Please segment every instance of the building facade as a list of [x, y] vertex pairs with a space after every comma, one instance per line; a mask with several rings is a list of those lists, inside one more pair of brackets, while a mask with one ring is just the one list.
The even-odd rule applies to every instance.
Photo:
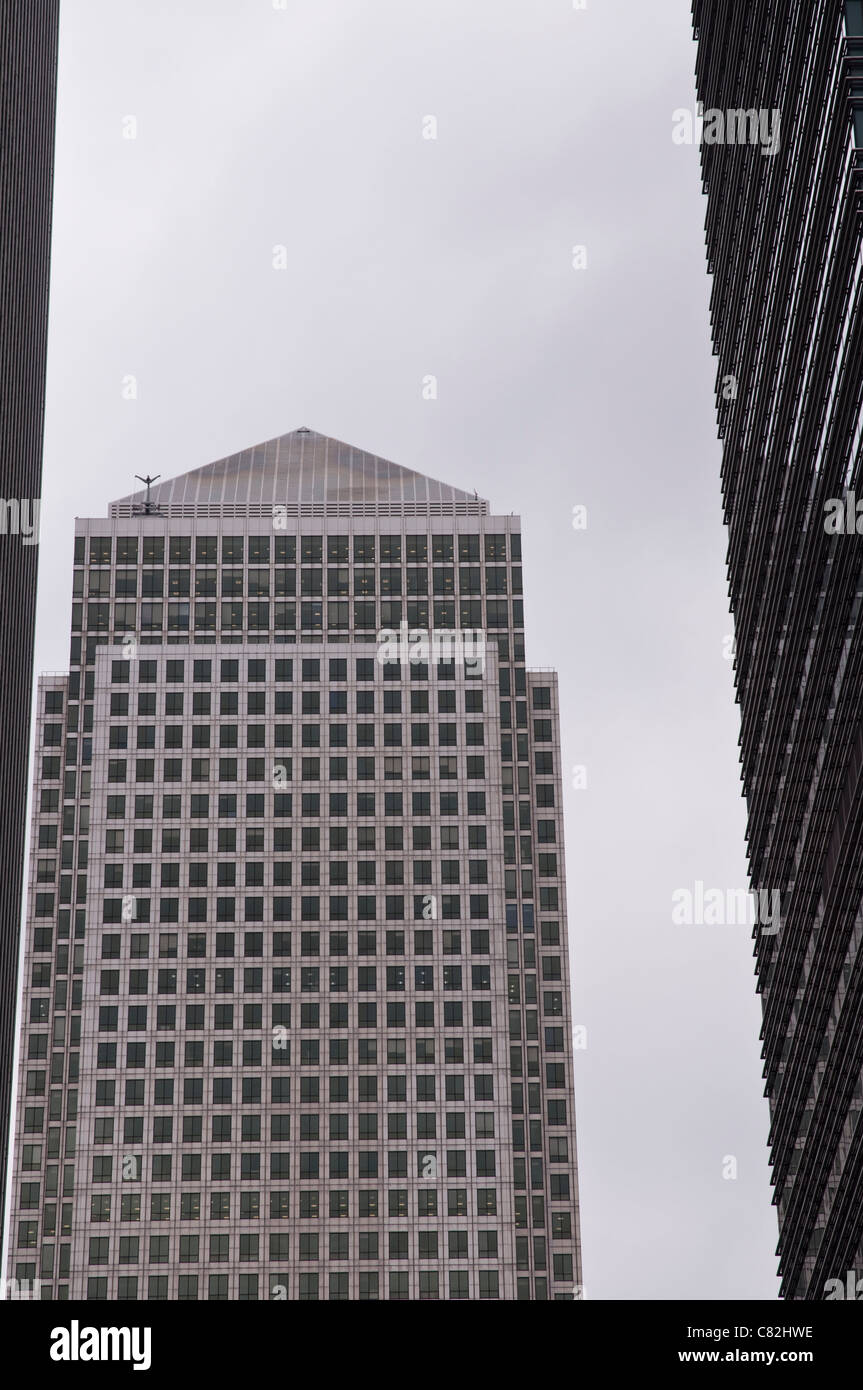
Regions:
[[863, 371], [863, 5], [857, 0], [775, 6], [764, 1], [694, 0], [698, 94], [705, 118], [702, 168], [707, 201], [707, 252], [713, 283], [712, 310], [731, 603], [736, 625], [736, 673], [751, 885], [780, 891], [781, 930], [755, 933], [756, 972], [763, 1005], [763, 1053], [771, 1119], [771, 1164], [779, 1226], [781, 1297], [819, 1300], [852, 1269], [863, 1275], [863, 873], [863, 505]]
[[4, 1209], [12, 1095], [15, 1015], [23, 886], [38, 545], [38, 501], [41, 491], [43, 423], [44, 415], [59, 0], [7, 0], [0, 13], [0, 591], [4, 597], [0, 611], [0, 853], [6, 870], [0, 879], [0, 992], [7, 1005], [0, 1013], [0, 1210]]
[[[555, 675], [526, 668], [519, 519], [489, 516], [487, 502], [303, 428], [112, 504], [109, 519], [76, 522], [70, 674], [41, 678], [9, 1277], [42, 1280], [42, 1296], [61, 1299], [574, 1299], [581, 1288], [557, 687]], [[406, 647], [401, 623], [446, 640]]]

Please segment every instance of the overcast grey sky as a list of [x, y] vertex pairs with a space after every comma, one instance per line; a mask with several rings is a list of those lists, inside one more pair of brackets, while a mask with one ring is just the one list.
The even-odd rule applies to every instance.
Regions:
[[[560, 670], [564, 764], [587, 767], [587, 789], [567, 791], [567, 857], [576, 1023], [587, 1027], [588, 1048], [576, 1054], [582, 1228], [587, 1298], [775, 1298], [775, 1246], [750, 928], [673, 925], [670, 895], [697, 882], [727, 890], [746, 886], [733, 673], [722, 646], [732, 627], [728, 611], [698, 149], [672, 143], [672, 111], [695, 104], [690, 0], [588, 0], [586, 12], [563, 0], [256, 0], [63, 0], [37, 670], [67, 668], [73, 516], [102, 516], [140, 473], [178, 474], [303, 424], [490, 498], [493, 510], [523, 516], [528, 663]], [[587, 506], [587, 530], [572, 529], [576, 505]], [[437, 400], [423, 399], [424, 377], [437, 378]], [[587, 268], [573, 268], [573, 246], [586, 247]]]

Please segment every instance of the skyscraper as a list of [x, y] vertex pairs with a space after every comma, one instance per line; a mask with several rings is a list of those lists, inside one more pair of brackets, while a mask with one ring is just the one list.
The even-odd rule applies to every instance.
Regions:
[[0, 879], [0, 995], [5, 1003], [0, 1015], [0, 1212], [4, 1209], [11, 1103], [17, 973], [20, 940], [37, 569], [38, 509], [41, 487], [46, 358], [59, 0], [7, 0], [0, 12], [0, 494], [0, 772], [0, 855], [5, 870]]
[[76, 522], [70, 675], [41, 678], [10, 1276], [46, 1281], [42, 1296], [99, 1299], [573, 1299], [580, 1270], [557, 684], [553, 673], [526, 668], [519, 519], [489, 516], [486, 501], [303, 428], [111, 504], [109, 519]]
[[783, 1298], [823, 1299], [830, 1280], [863, 1273], [863, 907], [863, 542], [856, 498], [863, 500], [863, 244], [863, 3], [770, 6], [763, 0], [740, 7], [718, 0], [694, 0], [698, 95], [703, 106], [708, 262], [714, 276], [712, 307], [731, 602], [736, 624], [736, 682], [741, 714], [741, 750], [751, 884], [780, 892], [781, 929], [755, 933], [756, 971], [763, 1004], [763, 1045]]

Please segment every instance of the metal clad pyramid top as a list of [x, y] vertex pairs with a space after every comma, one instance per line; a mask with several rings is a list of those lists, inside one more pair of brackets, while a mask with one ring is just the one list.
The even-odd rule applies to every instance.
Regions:
[[[165, 517], [270, 517], [277, 506], [288, 516], [487, 515], [488, 503], [483, 499], [335, 439], [302, 428], [150, 487], [150, 510]], [[147, 495], [144, 489], [113, 502], [108, 510], [111, 517], [127, 517], [143, 513]]]

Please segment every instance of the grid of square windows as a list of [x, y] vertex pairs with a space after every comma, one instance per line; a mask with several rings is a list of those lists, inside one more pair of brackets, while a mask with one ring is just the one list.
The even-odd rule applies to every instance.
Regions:
[[[262, 1278], [236, 1271], [240, 1246], [228, 1241], [230, 1273], [177, 1273], [180, 1247], [168, 1238], [169, 1274], [118, 1273], [111, 1235], [93, 1237], [109, 1242], [110, 1273], [90, 1272], [87, 1233], [82, 1231], [75, 1260], [86, 1268], [86, 1289], [90, 1297], [496, 1297], [507, 1282], [514, 1252], [505, 1248], [515, 1210], [516, 1269], [530, 1271], [529, 1294], [519, 1276], [517, 1296], [541, 1297], [565, 1278], [573, 1240], [571, 1213], [555, 1204], [570, 1204], [568, 1134], [571, 1118], [566, 1091], [571, 1084], [562, 1061], [545, 1061], [547, 1054], [562, 1049], [562, 1028], [552, 1021], [536, 1033], [532, 974], [535, 967], [534, 912], [559, 914], [557, 881], [543, 885], [534, 879], [558, 879], [559, 797], [553, 690], [546, 684], [529, 690], [526, 678], [520, 606], [521, 579], [519, 535], [493, 532], [485, 535], [360, 535], [348, 537], [232, 536], [163, 537], [142, 535], [79, 537], [76, 546], [76, 594], [81, 603], [81, 637], [73, 635], [72, 658], [83, 665], [69, 677], [66, 729], [62, 728], [63, 691], [53, 692], [45, 711], [40, 811], [46, 811], [42, 860], [36, 871], [48, 887], [56, 865], [51, 863], [58, 830], [49, 820], [64, 804], [60, 859], [71, 852], [99, 875], [98, 885], [90, 872], [89, 916], [96, 931], [99, 917], [105, 950], [113, 952], [120, 940], [118, 1003], [99, 1001], [99, 1019], [111, 1025], [99, 1031], [91, 1061], [97, 1086], [123, 1075], [122, 1097], [114, 1090], [117, 1111], [126, 1104], [126, 1083], [145, 1081], [142, 1153], [156, 1157], [156, 1143], [176, 1143], [176, 1115], [150, 1115], [156, 1096], [168, 1095], [171, 1069], [186, 1068], [186, 1042], [195, 1067], [203, 1043], [204, 1072], [222, 1063], [244, 1068], [256, 1058], [253, 1033], [266, 998], [275, 1010], [297, 1004], [290, 1022], [270, 1023], [283, 1031], [289, 1069], [298, 1065], [302, 1082], [306, 1066], [362, 1068], [372, 1066], [369, 1030], [377, 1026], [387, 1045], [386, 1069], [404, 1065], [407, 1079], [422, 1066], [457, 1067], [471, 1067], [471, 1047], [459, 1049], [455, 1029], [487, 1028], [487, 996], [496, 992], [494, 919], [501, 920], [500, 885], [489, 884], [496, 863], [527, 863], [532, 829], [536, 852], [529, 868], [505, 868], [507, 960], [500, 959], [500, 986], [507, 996], [500, 1037], [495, 1015], [491, 1056], [479, 1051], [492, 1079], [488, 1097], [469, 1094], [465, 1146], [468, 1185], [486, 1174], [472, 1173], [472, 1137], [478, 1168], [494, 1158], [496, 1206], [497, 1227], [487, 1220], [480, 1228], [481, 1211], [463, 1213], [471, 1238], [463, 1254], [461, 1232], [454, 1248], [440, 1240], [441, 1270], [422, 1269], [432, 1247], [431, 1232], [422, 1232], [425, 1252], [421, 1257], [411, 1235], [408, 1272], [387, 1267], [396, 1256], [385, 1241], [379, 1271], [357, 1268], [356, 1241], [348, 1241], [350, 1270], [327, 1270], [342, 1242], [317, 1241], [321, 1271], [300, 1270], [298, 1249], [277, 1246], [285, 1268]], [[484, 622], [494, 640], [500, 663], [492, 689], [455, 682], [449, 670], [378, 670], [376, 661], [352, 648], [343, 655], [306, 651], [274, 656], [271, 647], [258, 653], [200, 652], [201, 643], [296, 642], [326, 629], [328, 613], [321, 605], [310, 627], [299, 608], [296, 632], [258, 629], [250, 611], [236, 612], [236, 626], [195, 631], [196, 651], [142, 650], [165, 641], [177, 647], [190, 640], [189, 628], [165, 626], [168, 602], [264, 603], [287, 601], [324, 605], [332, 601], [374, 604], [375, 621], [408, 615], [441, 626]], [[542, 915], [537, 922], [544, 946], [559, 948], [540, 957], [540, 966], [554, 988], [541, 989], [541, 1008], [558, 1021], [567, 984], [566, 961], [561, 965], [559, 922]], [[133, 602], [139, 640], [121, 658], [110, 656], [110, 673], [96, 691], [93, 665], [105, 644], [119, 643], [126, 611], [96, 608], [90, 623], [90, 594], [94, 603]], [[80, 825], [67, 824], [70, 797], [87, 795], [94, 755], [94, 708], [98, 709], [96, 744], [107, 727], [109, 748], [97, 748], [95, 773], [106, 791], [103, 820], [90, 831], [90, 805], [79, 806]], [[221, 1116], [225, 1144], [240, 1145], [238, 1180], [236, 1153], [228, 1184], [262, 1181], [243, 1174], [243, 1142], [242, 1118], [208, 1097], [202, 1100], [202, 1115]], [[390, 1060], [390, 1018], [402, 1028], [400, 1007], [412, 1001], [415, 1011], [405, 1010], [406, 1028], [434, 1033], [402, 1058], [396, 1038]], [[296, 1125], [287, 1144], [319, 1143], [321, 1159], [344, 1163], [335, 1138], [299, 1139]], [[431, 1111], [416, 1112], [417, 1141], [451, 1140], [435, 1114], [435, 1134], [429, 1133]], [[177, 1222], [175, 1193], [160, 1188], [158, 1209], [170, 1212], [162, 1219], [144, 1204], [142, 1220]], [[324, 1195], [312, 1216], [313, 1192], [326, 1193], [320, 1178], [288, 1221], [319, 1221]], [[476, 1111], [476, 1116], [494, 1114], [493, 1134], [470, 1133], [470, 1118], [481, 1099], [490, 1104], [504, 1108]], [[337, 639], [374, 640], [351, 606], [349, 622]], [[96, 1190], [99, 1224], [117, 1223], [117, 1208], [104, 1202], [111, 1192]], [[87, 872], [60, 877], [60, 897], [70, 904], [71, 880], [87, 895]], [[500, 853], [500, 792], [503, 796], [503, 829], [521, 824], [513, 862], [509, 835], [503, 834], [504, 857]], [[305, 1026], [334, 1031], [317, 1059]], [[343, 1038], [337, 1034], [348, 1005], [348, 1033], [358, 1041], [342, 1063]], [[141, 604], [162, 604], [161, 624], [143, 625]], [[35, 899], [45, 921], [58, 911], [54, 896], [47, 891]], [[506, 1164], [513, 1146], [512, 1177], [500, 1182], [500, 1143], [505, 1137]], [[61, 911], [83, 938], [83, 910], [64, 905]], [[259, 1191], [258, 1210], [267, 1205], [264, 1185], [249, 1190], [245, 1221]], [[334, 1190], [352, 1200], [357, 1178], [350, 1166], [346, 1187]], [[269, 953], [271, 946], [284, 950], [293, 935], [291, 964]], [[496, 1268], [485, 1268], [494, 1235], [500, 1237]], [[59, 1277], [69, 1277], [69, 1252], [60, 1245]], [[197, 1211], [193, 1190], [180, 1189], [180, 1204]], [[445, 1181], [461, 1178], [461, 1158], [454, 1157]], [[513, 1001], [513, 973], [525, 981], [520, 999]], [[431, 897], [437, 916], [432, 926], [422, 924]], [[352, 1092], [344, 1119], [360, 1120]], [[503, 786], [489, 796], [488, 782], [502, 773]], [[469, 1269], [448, 1269], [449, 1259], [466, 1261]], [[351, 1161], [360, 1132], [346, 1140]], [[400, 1219], [416, 1224], [409, 1201]], [[123, 920], [130, 900], [134, 901], [134, 923]], [[306, 1253], [312, 1250], [314, 1231], [304, 1231]], [[418, 608], [383, 608], [384, 603], [426, 605]], [[293, 567], [295, 593], [281, 593], [278, 586], [290, 585]], [[531, 818], [530, 801], [535, 801], [544, 819]], [[510, 908], [515, 908], [518, 938], [513, 939]], [[468, 600], [480, 602], [481, 608], [452, 608]], [[203, 1124], [201, 1143], [217, 1142]], [[416, 1196], [431, 1204], [431, 1192], [420, 1188]], [[78, 1120], [71, 1091], [68, 1119]], [[262, 1066], [274, 1059], [261, 1045]], [[263, 984], [260, 999], [253, 998], [259, 975]], [[496, 821], [494, 844], [489, 840], [491, 817]], [[216, 592], [196, 593], [199, 581]], [[134, 683], [127, 680], [132, 664], [138, 669]], [[276, 756], [280, 782], [271, 781]], [[114, 958], [106, 955], [104, 970], [111, 972]], [[289, 1184], [281, 1192], [290, 1211]], [[442, 1218], [442, 1190], [434, 1198]], [[370, 956], [369, 941], [376, 936], [375, 955]], [[228, 1221], [237, 1221], [236, 1202]], [[175, 1046], [182, 1035], [182, 1059]], [[183, 962], [184, 945], [192, 954]], [[173, 1162], [170, 1182], [177, 1182]]]

